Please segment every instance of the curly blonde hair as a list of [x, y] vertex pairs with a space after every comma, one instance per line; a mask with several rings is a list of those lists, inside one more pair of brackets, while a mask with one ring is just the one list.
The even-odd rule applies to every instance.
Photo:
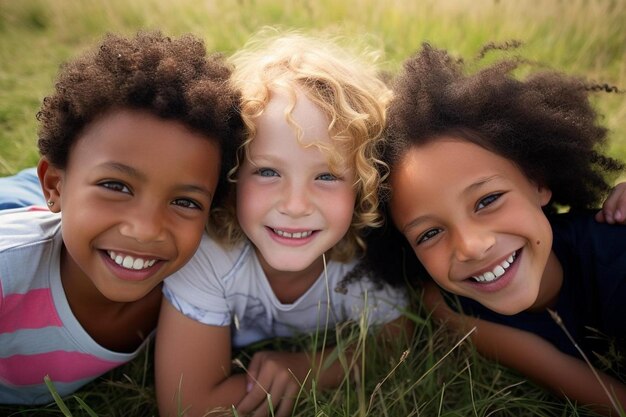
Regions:
[[330, 148], [315, 144], [327, 154], [331, 169], [340, 165], [352, 167], [355, 173], [356, 201], [350, 229], [344, 237], [329, 253], [330, 258], [342, 261], [349, 260], [365, 249], [361, 233], [367, 227], [377, 226], [380, 222], [378, 189], [382, 181], [380, 172], [385, 172], [385, 167], [379, 158], [379, 145], [386, 122], [386, 109], [391, 97], [391, 91], [379, 77], [373, 62], [368, 62], [340, 47], [331, 39], [312, 37], [293, 32], [278, 34], [274, 31], [270, 33], [266, 30], [260, 33], [230, 59], [235, 68], [231, 80], [232, 84], [242, 95], [241, 110], [242, 118], [247, 129], [247, 135], [237, 154], [237, 163], [228, 175], [233, 184], [228, 204], [212, 212], [211, 233], [226, 243], [235, 243], [245, 238], [236, 219], [235, 200], [236, 174], [242, 160], [247, 157], [247, 151], [256, 134], [255, 119], [261, 115], [271, 99], [272, 92], [285, 92], [292, 100], [286, 116], [287, 123], [295, 129], [297, 139], [302, 136], [302, 130], [290, 116], [298, 94], [303, 94], [320, 108], [329, 120], [328, 132], [334, 146]]

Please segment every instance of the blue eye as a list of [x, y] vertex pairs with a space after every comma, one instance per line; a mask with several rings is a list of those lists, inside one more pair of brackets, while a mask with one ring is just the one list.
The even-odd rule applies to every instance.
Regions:
[[437, 236], [442, 230], [437, 228], [433, 228], [426, 231], [419, 236], [418, 237], [416, 241], [416, 245], [418, 245], [427, 241]]
[[202, 210], [202, 206], [193, 200], [185, 198], [180, 198], [172, 201], [172, 204], [185, 208], [193, 209]]
[[487, 196], [478, 201], [477, 205], [476, 206], [476, 210], [480, 210], [490, 205], [499, 199], [504, 193], [495, 193]]
[[130, 191], [129, 187], [122, 183], [117, 181], [104, 181], [97, 184], [100, 186], [106, 188], [113, 191], [126, 193], [128, 194], [132, 194], [131, 189]]
[[339, 178], [336, 176], [330, 173], [323, 173], [325, 174], [321, 174], [315, 178], [318, 180], [327, 181], [337, 181]]
[[269, 168], [260, 168], [254, 173], [262, 177], [272, 177], [279, 176], [277, 172], [273, 169]]

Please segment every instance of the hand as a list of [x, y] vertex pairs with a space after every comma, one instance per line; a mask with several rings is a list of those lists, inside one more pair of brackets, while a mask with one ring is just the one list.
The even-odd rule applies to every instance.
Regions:
[[595, 217], [598, 222], [605, 222], [609, 224], [626, 224], [626, 182], [621, 182], [612, 189], [610, 194], [604, 203], [601, 211], [598, 212]]
[[275, 417], [285, 417], [291, 415], [302, 382], [307, 376], [311, 365], [308, 356], [304, 353], [298, 353], [267, 351], [255, 353], [248, 368], [248, 392], [236, 407], [239, 414], [260, 417], [270, 415], [267, 401], [271, 401]]

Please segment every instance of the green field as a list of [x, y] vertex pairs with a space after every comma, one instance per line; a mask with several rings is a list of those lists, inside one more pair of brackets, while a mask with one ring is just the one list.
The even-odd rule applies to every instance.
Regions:
[[[622, 0], [523, 1], [501, 0], [445, 0], [441, 1], [369, 0], [338, 1], [326, 0], [180, 0], [174, 3], [166, 0], [110, 0], [106, 1], [86, 0], [0, 0], [0, 177], [37, 162], [35, 115], [43, 97], [49, 93], [59, 64], [100, 39], [105, 32], [110, 31], [132, 34], [139, 29], [160, 29], [171, 35], [192, 32], [203, 38], [209, 50], [230, 53], [243, 45], [250, 35], [265, 25], [329, 32], [346, 37], [346, 42], [362, 44], [383, 52], [382, 63], [385, 69], [395, 71], [403, 60], [427, 41], [469, 58], [474, 57], [482, 45], [492, 41], [521, 40], [525, 44], [519, 51], [525, 57], [569, 73], [580, 74], [594, 81], [605, 82], [626, 89], [626, 2]], [[626, 95], [598, 94], [595, 101], [607, 127], [612, 131], [610, 153], [626, 161]]]
[[[204, 39], [208, 50], [229, 54], [243, 45], [250, 35], [266, 25], [339, 35], [346, 44], [381, 51], [381, 68], [393, 73], [425, 41], [471, 60], [486, 43], [520, 40], [524, 45], [516, 52], [534, 62], [626, 90], [626, 0], [438, 0], [122, 0], [0, 0], [0, 177], [37, 163], [37, 126], [35, 117], [42, 99], [51, 92], [59, 64], [97, 42], [107, 32], [132, 34], [141, 29], [159, 29], [172, 37], [189, 31]], [[303, 416], [555, 416], [588, 415], [585, 410], [551, 395], [509, 371], [479, 357], [460, 337], [446, 334], [418, 310], [414, 317], [419, 328], [411, 350], [405, 356], [380, 354], [369, 340], [362, 340], [368, 358], [361, 373], [332, 393], [303, 393], [296, 415]], [[89, 386], [77, 395], [90, 407], [82, 406], [76, 398], [67, 398], [68, 412], [56, 406], [36, 409], [11, 409], [0, 406], [0, 415], [64, 415], [87, 416], [86, 409], [93, 408], [96, 415], [131, 416], [156, 416], [149, 353], [134, 362]], [[593, 100], [610, 132], [609, 153], [626, 162], [626, 94], [595, 94]]]

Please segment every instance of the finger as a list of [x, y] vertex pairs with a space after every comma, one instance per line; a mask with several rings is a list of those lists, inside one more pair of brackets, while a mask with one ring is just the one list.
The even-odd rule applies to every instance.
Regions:
[[298, 384], [289, 384], [279, 405], [276, 411], [276, 417], [287, 417], [292, 415], [296, 400], [299, 389]]
[[286, 381], [283, 375], [278, 375], [273, 379], [271, 389], [269, 390], [268, 405], [273, 412], [276, 413], [283, 401], [288, 381]]
[[602, 223], [606, 222], [605, 215], [604, 217], [604, 212], [601, 210], [595, 214], [595, 220], [600, 223]]
[[604, 219], [607, 223], [612, 224], [616, 222], [623, 223], [626, 219], [624, 218], [626, 213], [626, 183], [617, 184], [612, 190], [610, 194], [602, 205], [602, 210]]
[[275, 416], [277, 410], [283, 402], [285, 394], [288, 390], [290, 380], [289, 376], [283, 373], [272, 374], [271, 381], [267, 382], [271, 384], [267, 389], [268, 394], [266, 396], [266, 400], [264, 404], [260, 405], [254, 413], [254, 417], [264, 416], [269, 413], [271, 415]]
[[275, 416], [278, 417], [287, 417], [291, 415], [292, 415], [293, 409], [295, 403], [295, 399], [293, 398], [288, 398], [284, 397], [279, 404], [276, 410]]
[[275, 414], [271, 410], [270, 402], [271, 395], [266, 393], [263, 398], [263, 400], [259, 402], [252, 412], [252, 417], [263, 417]]
[[247, 392], [251, 391], [257, 383], [263, 362], [263, 357], [260, 353], [256, 353], [252, 358], [246, 372], [247, 387], [246, 388]]
[[280, 403], [284, 390], [284, 384], [280, 377], [274, 375], [269, 382], [270, 386], [267, 387], [267, 392], [265, 397], [265, 401], [260, 404], [254, 411], [253, 416], [258, 417], [269, 415], [275, 415], [275, 411]]
[[613, 216], [614, 220], [618, 223], [622, 223], [622, 224], [626, 223], [626, 190], [622, 193], [621, 193], [616, 200]]
[[607, 200], [603, 205], [603, 206], [602, 210], [605, 222], [609, 224], [613, 224], [615, 222], [614, 220], [615, 202], [612, 200]]
[[255, 412], [255, 411], [266, 403], [267, 394], [261, 385], [255, 382], [251, 391], [245, 395], [245, 397], [238, 403], [236, 408], [238, 412], [244, 415]]

